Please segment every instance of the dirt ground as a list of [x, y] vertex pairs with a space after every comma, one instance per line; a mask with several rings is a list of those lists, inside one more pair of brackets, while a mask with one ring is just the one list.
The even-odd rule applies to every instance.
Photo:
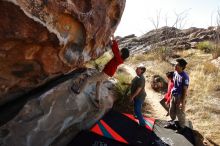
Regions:
[[[167, 112], [161, 105], [159, 101], [163, 98], [163, 94], [159, 93], [156, 92], [151, 89], [153, 88], [151, 88], [149, 83], [147, 83], [146, 88], [145, 87], [147, 94], [147, 98], [146, 96], [145, 102], [147, 102], [151, 107], [151, 115], [146, 114], [148, 113], [142, 113], [148, 116], [150, 116], [157, 119], [168, 120], [169, 120], [169, 116], [166, 117]], [[146, 108], [145, 106], [144, 108]]]

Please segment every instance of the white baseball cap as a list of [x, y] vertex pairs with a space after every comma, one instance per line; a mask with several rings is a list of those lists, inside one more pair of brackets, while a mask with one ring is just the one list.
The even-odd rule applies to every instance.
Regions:
[[143, 63], [141, 63], [136, 67], [141, 68], [145, 67]]

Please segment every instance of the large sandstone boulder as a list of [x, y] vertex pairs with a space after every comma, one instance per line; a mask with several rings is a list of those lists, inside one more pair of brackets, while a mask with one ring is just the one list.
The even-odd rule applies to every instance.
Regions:
[[87, 85], [83, 91], [79, 94], [75, 94], [70, 88], [74, 85], [78, 85], [82, 79], [85, 81], [98, 73], [97, 70], [89, 69], [83, 72], [77, 73], [71, 79], [64, 82], [49, 90], [40, 96], [32, 99], [24, 106], [16, 117], [0, 128], [0, 145], [7, 146], [50, 146], [48, 145], [57, 146], [63, 146], [67, 145], [74, 136], [81, 130], [89, 127], [95, 123], [102, 115], [112, 107], [114, 99], [113, 96], [113, 85], [109, 80], [104, 81], [101, 87], [100, 98], [100, 108], [96, 108], [93, 104], [95, 100], [95, 91], [96, 84], [94, 83]]
[[105, 51], [105, 47], [109, 42], [109, 36], [114, 33], [122, 15], [125, 5], [125, 0], [44, 0], [4, 0], [0, 2], [0, 83], [0, 105], [6, 102], [24, 94], [28, 91], [46, 82], [52, 78], [80, 67], [86, 62], [99, 56]]

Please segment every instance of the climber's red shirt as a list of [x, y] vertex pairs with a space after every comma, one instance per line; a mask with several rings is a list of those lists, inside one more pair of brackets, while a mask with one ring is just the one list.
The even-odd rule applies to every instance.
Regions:
[[114, 56], [105, 66], [102, 72], [103, 72], [109, 76], [112, 77], [116, 71], [118, 66], [123, 63], [123, 59], [121, 57], [118, 45], [116, 40], [111, 41], [113, 42], [112, 47], [112, 51], [114, 55]]

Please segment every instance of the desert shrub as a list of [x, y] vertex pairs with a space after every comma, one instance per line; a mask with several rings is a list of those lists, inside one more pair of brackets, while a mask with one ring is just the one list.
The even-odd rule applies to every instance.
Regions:
[[206, 53], [211, 53], [213, 58], [214, 58], [214, 59], [219, 57], [220, 55], [220, 45], [219, 44], [208, 41], [203, 41], [205, 42], [201, 42], [197, 44], [196, 48], [205, 52]]
[[196, 46], [196, 48], [205, 52], [206, 53], [211, 53], [211, 51], [212, 51], [214, 47], [213, 43], [212, 43], [209, 41], [202, 41], [204, 42], [199, 42]]
[[116, 75], [116, 78], [118, 81], [115, 86], [115, 90], [116, 94], [118, 100], [122, 100], [123, 101], [126, 96], [127, 98], [128, 92], [129, 94], [129, 89], [130, 89], [128, 85], [124, 85], [123, 83], [130, 83], [131, 79], [131, 76], [123, 74], [124, 73], [120, 73]]

